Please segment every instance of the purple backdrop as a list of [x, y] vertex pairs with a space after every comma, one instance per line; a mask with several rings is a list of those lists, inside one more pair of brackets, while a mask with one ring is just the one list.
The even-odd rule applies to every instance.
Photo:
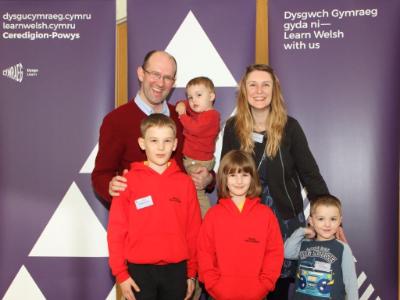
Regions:
[[398, 77], [400, 36], [399, 1], [329, 1], [311, 0], [303, 1], [277, 0], [269, 2], [270, 60], [279, 75], [290, 114], [300, 121], [331, 192], [342, 199], [344, 208], [344, 228], [357, 263], [357, 272], [362, 283], [359, 290], [364, 299], [398, 299], [398, 254], [399, 130], [399, 92]]
[[[97, 142], [99, 126], [104, 115], [114, 107], [115, 1], [107, 0], [80, 1], [0, 1], [2, 24], [0, 43], [0, 65], [2, 72], [0, 79], [0, 236], [1, 243], [0, 258], [0, 295], [4, 295], [21, 266], [24, 265], [45, 297], [49, 299], [105, 299], [113, 285], [107, 263], [107, 258], [29, 257], [29, 253], [73, 181], [77, 184], [102, 224], [106, 225], [106, 210], [94, 197], [90, 187], [89, 174], [78, 173]], [[49, 14], [46, 19], [26, 20], [27, 14]], [[78, 19], [71, 21], [71, 15]], [[32, 299], [28, 293], [25, 299]]]

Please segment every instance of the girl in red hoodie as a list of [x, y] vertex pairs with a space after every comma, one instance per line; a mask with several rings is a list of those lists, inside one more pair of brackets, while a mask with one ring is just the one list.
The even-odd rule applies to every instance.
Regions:
[[270, 208], [260, 203], [259, 196], [261, 192], [261, 188], [256, 167], [253, 158], [245, 152], [238, 150], [233, 150], [226, 154], [221, 161], [217, 177], [217, 182], [219, 202], [207, 212], [199, 233], [198, 246], [199, 279], [204, 283], [209, 294], [216, 300], [259, 300], [264, 298], [270, 291], [274, 290], [275, 283], [279, 276], [283, 261], [283, 243], [278, 223]]

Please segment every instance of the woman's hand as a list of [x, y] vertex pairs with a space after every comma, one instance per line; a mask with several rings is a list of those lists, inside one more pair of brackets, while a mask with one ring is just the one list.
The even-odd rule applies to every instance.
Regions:
[[342, 226], [339, 226], [339, 227], [336, 233], [336, 239], [337, 239], [347, 244], [348, 244], [347, 238], [346, 237]]

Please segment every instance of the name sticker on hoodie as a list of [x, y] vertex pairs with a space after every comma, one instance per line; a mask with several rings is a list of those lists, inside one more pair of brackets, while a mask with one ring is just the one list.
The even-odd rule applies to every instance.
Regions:
[[135, 205], [138, 210], [147, 207], [152, 206], [154, 204], [152, 200], [152, 198], [150, 195], [142, 198], [140, 198], [134, 201], [135, 203]]

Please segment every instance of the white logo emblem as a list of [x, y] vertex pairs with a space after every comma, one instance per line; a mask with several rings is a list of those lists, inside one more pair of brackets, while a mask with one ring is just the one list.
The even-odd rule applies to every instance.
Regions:
[[26, 68], [24, 71], [24, 67], [22, 63], [18, 63], [14, 65], [7, 68], [2, 71], [3, 76], [7, 77], [13, 80], [21, 83], [23, 81], [24, 77], [37, 77], [39, 73], [39, 69], [35, 68]]
[[3, 76], [7, 77], [18, 82], [22, 82], [24, 76], [24, 72], [22, 63], [18, 63], [18, 64], [9, 67], [3, 70]]

